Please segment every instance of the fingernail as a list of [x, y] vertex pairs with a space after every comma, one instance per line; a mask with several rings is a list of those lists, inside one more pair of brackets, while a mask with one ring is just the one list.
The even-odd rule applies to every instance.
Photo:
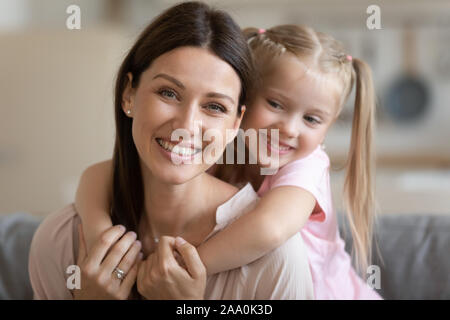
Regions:
[[130, 231], [130, 235], [134, 238], [136, 239], [137, 238], [137, 234], [133, 231]]
[[135, 241], [136, 245], [141, 246], [142, 244], [140, 240], [137, 240]]
[[180, 246], [186, 243], [186, 241], [181, 237], [176, 237], [176, 244]]
[[119, 230], [123, 232], [126, 230], [125, 226], [121, 225], [118, 225]]
[[141, 251], [138, 256], [139, 260], [142, 260], [143, 258], [143, 254]]

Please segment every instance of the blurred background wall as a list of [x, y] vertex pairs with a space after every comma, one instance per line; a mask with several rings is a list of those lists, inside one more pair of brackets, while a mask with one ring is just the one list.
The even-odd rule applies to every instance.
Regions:
[[[72, 202], [80, 174], [88, 165], [111, 157], [114, 139], [114, 127], [112, 98], [115, 73], [125, 54], [142, 29], [152, 18], [178, 1], [71, 0], [0, 0], [0, 214], [22, 211], [43, 215]], [[378, 155], [377, 196], [381, 213], [450, 213], [450, 2], [442, 0], [398, 0], [394, 1], [334, 0], [231, 0], [206, 2], [228, 11], [242, 27], [253, 26], [265, 28], [278, 24], [293, 23], [310, 25], [318, 30], [329, 33], [343, 42], [351, 55], [365, 60], [372, 66], [377, 93], [378, 121], [376, 146]], [[339, 209], [344, 172], [336, 170], [345, 161], [348, 150], [352, 111], [352, 105], [347, 104], [339, 121], [328, 134], [326, 147], [332, 161], [331, 179], [336, 204]], [[74, 4], [81, 8], [81, 30], [70, 30], [66, 28], [67, 7]], [[378, 5], [381, 10], [381, 30], [369, 30], [365, 22], [370, 15], [366, 11], [370, 5]], [[405, 86], [402, 76], [408, 73], [420, 79], [421, 92]], [[406, 92], [407, 99], [398, 99]]]

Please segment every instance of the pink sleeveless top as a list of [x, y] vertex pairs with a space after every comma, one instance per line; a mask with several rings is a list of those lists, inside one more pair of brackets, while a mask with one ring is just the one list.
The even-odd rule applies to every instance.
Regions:
[[315, 151], [305, 158], [292, 162], [279, 169], [278, 173], [266, 177], [258, 191], [258, 196], [263, 196], [268, 190], [280, 186], [296, 186], [304, 189], [313, 194], [316, 200], [316, 205], [307, 223], [300, 231], [306, 246], [316, 299], [381, 299], [380, 295], [368, 285], [358, 276], [351, 263], [351, 256], [344, 250], [345, 244], [339, 234], [336, 214], [333, 207], [330, 187], [329, 166], [330, 162], [328, 156], [319, 146]]

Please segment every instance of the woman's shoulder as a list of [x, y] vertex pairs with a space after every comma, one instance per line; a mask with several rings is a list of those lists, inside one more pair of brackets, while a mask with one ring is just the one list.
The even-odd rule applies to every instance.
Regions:
[[[250, 183], [247, 183], [244, 187], [240, 188], [230, 185], [223, 189], [217, 189], [213, 191], [217, 193], [222, 193], [221, 199], [217, 206], [216, 213], [216, 223], [217, 225], [214, 233], [220, 230], [247, 212], [249, 212], [256, 204], [259, 199], [257, 194]], [[222, 183], [227, 184], [222, 181]]]
[[61, 299], [70, 298], [70, 293], [66, 288], [65, 281], [67, 268], [75, 263], [74, 235], [76, 234], [76, 227], [79, 219], [73, 203], [63, 208], [48, 215], [41, 223], [37, 229], [33, 237], [30, 249], [29, 260], [29, 274], [35, 297], [39, 299]]
[[[216, 208], [225, 205], [226, 207], [227, 203], [233, 203], [237, 199], [241, 199], [244, 195], [248, 193], [248, 189], [245, 189], [245, 186], [236, 186], [210, 175], [208, 175], [209, 180], [208, 183], [208, 189], [211, 191], [209, 196], [210, 202], [212, 207]], [[243, 189], [247, 190], [246, 192], [241, 192]]]
[[107, 160], [95, 163], [86, 168], [83, 172], [81, 178], [82, 179], [96, 180], [100, 178], [107, 177], [112, 175], [113, 166], [113, 162], [111, 158]]
[[209, 174], [208, 173], [209, 182], [215, 189], [220, 190], [220, 191], [224, 197], [226, 197], [230, 198], [238, 192], [240, 188], [237, 187], [213, 175]]
[[70, 231], [72, 230], [73, 226], [74, 219], [78, 217], [74, 204], [70, 204], [61, 209], [54, 212], [45, 217], [37, 229], [33, 237], [32, 244], [32, 249], [41, 247], [39, 245], [49, 245], [57, 247], [60, 247], [61, 242], [64, 242], [71, 238], [72, 234]]

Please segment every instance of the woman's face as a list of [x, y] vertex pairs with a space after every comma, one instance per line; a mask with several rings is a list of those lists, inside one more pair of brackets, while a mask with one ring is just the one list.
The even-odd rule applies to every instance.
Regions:
[[[148, 169], [152, 176], [166, 183], [173, 184], [182, 184], [204, 172], [212, 165], [211, 161], [206, 163], [202, 157], [203, 152], [211, 142], [202, 139], [205, 132], [212, 128], [226, 138], [226, 131], [235, 130], [239, 128], [241, 118], [238, 114], [238, 104], [241, 87], [240, 78], [230, 65], [206, 49], [197, 47], [180, 47], [165, 53], [154, 60], [148, 69], [141, 75], [138, 87], [133, 89], [129, 86], [123, 93], [123, 110], [128, 116], [133, 118], [132, 131], [133, 139], [138, 152], [143, 170]], [[224, 138], [215, 153], [216, 159], [221, 155], [228, 141]], [[182, 133], [182, 138], [172, 141], [172, 135], [175, 130]]]
[[[294, 160], [302, 158], [308, 155], [323, 142], [327, 131], [335, 119], [339, 98], [339, 92], [336, 81], [311, 70], [306, 74], [306, 67], [295, 55], [288, 53], [274, 59], [263, 76], [261, 85], [251, 98], [251, 102], [242, 123], [242, 129], [266, 129], [268, 133], [262, 135], [257, 144], [266, 150], [258, 149], [257, 161], [260, 166], [281, 167]], [[277, 129], [279, 136], [279, 145], [275, 145], [271, 139], [271, 129]], [[255, 150], [249, 146], [248, 150]]]

